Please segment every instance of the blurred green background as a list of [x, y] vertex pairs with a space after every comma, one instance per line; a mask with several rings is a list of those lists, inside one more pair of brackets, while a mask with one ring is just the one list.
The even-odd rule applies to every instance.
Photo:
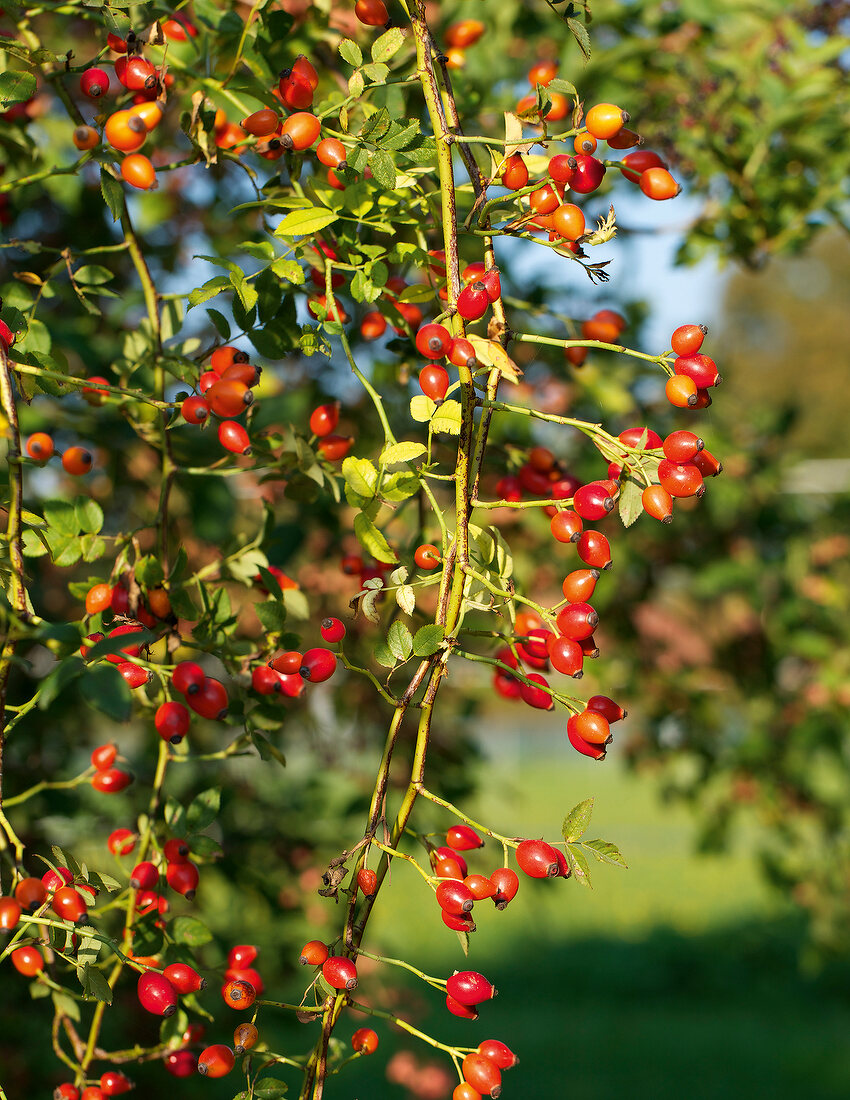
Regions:
[[[595, 868], [594, 887], [526, 881], [506, 913], [482, 911], [469, 960], [501, 989], [473, 1025], [448, 1016], [439, 996], [400, 974], [364, 976], [360, 992], [445, 1040], [502, 1038], [518, 1051], [523, 1067], [504, 1083], [507, 1097], [824, 1099], [850, 1092], [850, 829], [850, 502], [848, 498], [846, 291], [850, 271], [845, 190], [850, 156], [845, 5], [758, 0], [600, 2], [593, 5], [595, 55], [587, 67], [543, 4], [499, 3], [491, 36], [454, 79], [471, 111], [492, 94], [502, 109], [515, 102], [532, 56], [558, 56], [588, 101], [621, 100], [687, 183], [680, 202], [648, 209], [619, 178], [587, 207], [594, 216], [615, 201], [621, 226], [608, 287], [521, 262], [506, 245], [504, 283], [520, 310], [581, 318], [604, 306], [628, 312], [628, 343], [657, 355], [681, 321], [705, 321], [725, 382], [698, 428], [727, 469], [695, 509], [683, 504], [669, 530], [643, 518], [628, 535], [616, 531], [614, 572], [599, 587], [601, 659], [580, 687], [621, 697], [631, 711], [603, 767], [572, 754], [559, 719], [493, 702], [485, 676], [457, 674], [460, 689], [436, 730], [432, 785], [506, 833], [557, 836], [564, 812], [590, 794], [597, 800], [590, 832], [620, 845], [630, 869]], [[206, 1038], [227, 1042], [232, 1021], [220, 1013], [216, 977], [233, 942], [256, 942], [270, 997], [290, 1000], [308, 981], [296, 963], [301, 942], [337, 934], [335, 906], [314, 894], [327, 861], [356, 839], [382, 732], [372, 694], [343, 678], [285, 721], [279, 736], [289, 767], [248, 759], [174, 769], [168, 792], [185, 803], [205, 786], [223, 786], [222, 812], [209, 833], [224, 843], [222, 859], [205, 863], [197, 905], [172, 907], [202, 917], [215, 937], [199, 954], [212, 988], [200, 999], [220, 1016]], [[17, 792], [38, 777], [81, 772], [95, 743], [115, 734], [145, 789], [156, 754], [148, 728], [107, 724], [71, 689], [9, 744], [7, 790]], [[213, 187], [147, 196], [138, 219], [165, 285], [183, 288], [187, 250], [228, 254], [245, 232], [227, 213], [242, 196], [237, 174], [216, 168]], [[561, 386], [574, 412], [621, 428], [643, 421], [667, 430], [683, 425], [658, 406], [659, 384], [600, 355], [570, 374], [559, 356], [542, 351], [524, 366], [531, 386]], [[132, 791], [105, 804], [86, 788], [38, 798], [12, 818], [34, 851], [59, 842], [106, 871], [104, 839], [110, 827], [132, 823], [144, 801]], [[378, 908], [366, 945], [440, 974], [465, 965], [456, 937], [444, 929], [426, 891], [402, 865]], [[331, 1079], [328, 1100], [419, 1100], [447, 1095], [444, 1066], [427, 1048], [380, 1025], [381, 1051]], [[337, 614], [354, 590], [345, 580], [323, 589], [311, 565], [338, 554], [344, 536], [326, 501], [301, 505], [281, 499], [266, 548], [272, 561], [302, 578], [315, 610]], [[25, 983], [7, 971], [0, 1014], [0, 1079], [9, 1096], [46, 1095], [59, 1078], [43, 1050], [50, 1004], [25, 1001]], [[70, 186], [17, 194], [12, 232], [77, 245], [89, 222], [103, 217], [100, 193]], [[211, 480], [175, 497], [183, 529], [223, 547], [235, 524], [254, 530], [258, 507]], [[346, 391], [345, 372], [288, 362], [267, 369], [289, 387], [262, 396], [264, 423], [302, 420], [313, 402]], [[115, 370], [115, 334], [59, 297], [44, 309], [76, 372]], [[142, 508], [150, 457], [116, 415], [102, 437], [120, 441], [109, 474], [91, 485], [120, 525], [125, 492]], [[554, 600], [570, 557], [549, 542], [544, 518], [526, 536], [511, 532], [520, 575]], [[32, 561], [37, 606], [57, 622], [77, 622], [82, 604], [68, 592], [69, 573]], [[129, 983], [108, 1015], [105, 1047], [156, 1040], [156, 1021], [140, 1017]], [[312, 1029], [269, 1011], [260, 1020], [270, 1047], [294, 1055], [312, 1045]], [[394, 389], [402, 353], [359, 348], [388, 392], [393, 416], [406, 415], [407, 383]], [[157, 1064], [132, 1068], [139, 1097], [178, 1087]], [[69, 403], [66, 425], [93, 439], [108, 413]], [[179, 1095], [230, 1100], [232, 1079], [179, 1083]], [[193, 748], [213, 752], [238, 731], [199, 726]], [[520, 428], [511, 443], [553, 445], [567, 460], [587, 461], [543, 430], [525, 439]], [[51, 425], [54, 408], [39, 399], [26, 414], [26, 431]], [[32, 287], [9, 278], [2, 295], [23, 309]], [[310, 53], [322, 29], [298, 26], [291, 45]], [[445, 4], [444, 20], [474, 13], [471, 4]], [[492, 57], [505, 57], [505, 80], [492, 85]], [[371, 627], [351, 639], [368, 660]], [[39, 261], [12, 251], [18, 269], [38, 268]], [[47, 475], [34, 496], [58, 492]], [[476, 241], [465, 241], [466, 260], [479, 259]], [[0, 133], [11, 160], [16, 132]], [[448, 820], [425, 813], [435, 831]]]

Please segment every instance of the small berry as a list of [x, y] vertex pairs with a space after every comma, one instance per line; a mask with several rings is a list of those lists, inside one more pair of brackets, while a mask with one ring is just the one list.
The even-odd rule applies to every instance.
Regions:
[[250, 1007], [256, 998], [256, 990], [252, 984], [240, 979], [227, 982], [222, 989], [222, 997], [228, 1006], [235, 1009], [244, 1010]]
[[356, 966], [351, 959], [341, 956], [329, 956], [322, 966], [322, 975], [326, 982], [334, 989], [352, 991], [356, 988], [358, 981]]
[[377, 890], [377, 875], [374, 870], [367, 868], [361, 868], [357, 874], [357, 884], [360, 890], [368, 897], [374, 896]]
[[462, 1003], [449, 994], [447, 994], [446, 1001], [446, 1005], [449, 1012], [460, 1018], [471, 1020], [477, 1020], [479, 1015], [476, 1004], [468, 1005]]
[[153, 971], [146, 971], [138, 978], [137, 989], [138, 998], [143, 1008], [155, 1015], [170, 1017], [177, 1009], [177, 992], [172, 984], [163, 975]]
[[379, 1042], [378, 1036], [374, 1030], [365, 1027], [357, 1029], [352, 1036], [351, 1043], [355, 1052], [365, 1055], [373, 1054], [377, 1049]]
[[246, 1021], [238, 1024], [234, 1032], [234, 1053], [238, 1055], [249, 1049], [253, 1048], [258, 1040], [259, 1034], [257, 1027], [252, 1023]]
[[493, 1039], [488, 1039], [479, 1044], [477, 1052], [488, 1058], [502, 1070], [511, 1068], [519, 1063], [519, 1058], [503, 1042]]
[[193, 1076], [197, 1070], [198, 1064], [198, 1057], [193, 1051], [182, 1049], [169, 1052], [164, 1058], [163, 1063], [167, 1072], [173, 1076], [180, 1078]]
[[703, 325], [691, 324], [685, 324], [678, 327], [671, 336], [671, 347], [677, 356], [687, 356], [699, 352], [707, 332], [707, 328]]
[[510, 868], [503, 867], [495, 870], [490, 876], [490, 880], [497, 888], [497, 892], [492, 898], [497, 909], [503, 910], [516, 895], [519, 888], [519, 879], [515, 871]]
[[420, 569], [427, 570], [431, 570], [438, 567], [443, 559], [438, 548], [432, 544], [423, 544], [418, 547], [414, 553], [414, 559], [415, 563]]
[[81, 75], [80, 82], [80, 89], [82, 93], [90, 98], [98, 98], [105, 94], [109, 88], [109, 76], [104, 70], [94, 67], [88, 69]]
[[458, 312], [463, 319], [474, 322], [484, 316], [490, 304], [490, 298], [486, 285], [482, 282], [475, 282], [464, 288], [460, 293], [457, 300], [457, 306]]
[[181, 894], [189, 900], [194, 898], [199, 881], [199, 871], [195, 864], [188, 861], [177, 863], [169, 863], [166, 868], [166, 879], [170, 887], [176, 892]]
[[62, 465], [66, 472], [74, 476], [81, 476], [88, 473], [92, 469], [93, 463], [93, 457], [90, 451], [80, 446], [72, 446], [65, 451], [62, 457]]
[[118, 828], [109, 835], [107, 842], [107, 847], [112, 854], [120, 856], [128, 854], [133, 851], [136, 841], [136, 834], [129, 829], [125, 828]]
[[111, 767], [106, 769], [97, 771], [91, 781], [92, 787], [99, 792], [108, 794], [119, 793], [133, 782], [133, 775], [118, 768]]
[[305, 944], [301, 951], [300, 960], [301, 965], [305, 965], [320, 966], [328, 959], [329, 953], [327, 946], [322, 942], [317, 940], [313, 940]]
[[52, 439], [47, 433], [41, 432], [36, 432], [28, 438], [26, 445], [27, 454], [36, 461], [41, 462], [47, 462], [54, 452], [54, 444]]
[[498, 1066], [487, 1057], [479, 1053], [470, 1053], [463, 1058], [462, 1069], [465, 1080], [484, 1096], [497, 1097], [501, 1096], [501, 1072]]
[[206, 676], [201, 667], [192, 661], [183, 661], [174, 667], [172, 674], [172, 686], [182, 694], [194, 695], [198, 693], [206, 680]]
[[182, 995], [203, 990], [206, 985], [206, 980], [192, 967], [184, 963], [174, 963], [164, 967], [163, 975], [174, 987], [178, 993]]
[[121, 1095], [134, 1089], [134, 1083], [120, 1071], [111, 1069], [104, 1072], [100, 1079], [100, 1088], [105, 1096], [114, 1096]]
[[346, 634], [346, 629], [343, 623], [338, 619], [330, 617], [322, 620], [320, 631], [323, 641], [333, 644], [342, 641]]
[[159, 881], [159, 870], [151, 861], [145, 861], [138, 864], [133, 870], [130, 877], [130, 886], [134, 889], [143, 889], [150, 890], [155, 888]]
[[197, 1070], [201, 1075], [213, 1078], [217, 1078], [225, 1076], [233, 1069], [235, 1062], [234, 1052], [224, 1044], [215, 1044], [202, 1051], [198, 1058]]
[[478, 849], [484, 846], [484, 842], [474, 829], [467, 825], [460, 824], [449, 827], [446, 836], [446, 845], [455, 851], [462, 851]]
[[461, 971], [455, 973], [447, 979], [446, 984], [447, 993], [460, 1003], [469, 1006], [477, 1005], [496, 996], [498, 992], [489, 981], [480, 973], [471, 971]]
[[440, 402], [444, 399], [449, 387], [450, 381], [449, 375], [445, 368], [436, 364], [432, 364], [422, 369], [418, 381], [423, 394], [436, 402]]
[[643, 507], [647, 514], [663, 523], [671, 523], [673, 516], [673, 499], [670, 493], [660, 484], [652, 484], [643, 490], [641, 499]]
[[337, 655], [330, 650], [322, 648], [312, 648], [303, 654], [299, 671], [300, 676], [307, 681], [313, 683], [323, 682], [330, 678], [336, 670], [337, 664]]
[[529, 877], [538, 878], [553, 877], [558, 874], [559, 867], [556, 850], [542, 839], [521, 841], [516, 851], [516, 857], [518, 865]]
[[163, 740], [171, 744], [179, 744], [188, 731], [190, 723], [190, 717], [188, 709], [182, 704], [174, 701], [167, 701], [159, 706], [155, 714], [154, 721], [155, 729]]

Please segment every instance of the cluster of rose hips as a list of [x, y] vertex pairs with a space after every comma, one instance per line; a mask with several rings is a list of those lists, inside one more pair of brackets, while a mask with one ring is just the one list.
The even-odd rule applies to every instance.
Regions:
[[219, 419], [218, 439], [224, 449], [238, 455], [249, 455], [251, 451], [250, 439], [244, 426], [235, 419], [245, 413], [254, 401], [253, 389], [260, 382], [261, 368], [250, 363], [247, 353], [233, 346], [227, 345], [217, 348], [212, 352], [208, 369], [201, 373], [198, 387], [201, 394], [191, 395], [183, 400], [180, 411], [186, 423], [197, 425], [204, 425], [212, 412]]
[[[255, 666], [252, 672], [252, 687], [259, 695], [278, 695], [297, 698], [303, 693], [307, 684], [324, 682], [333, 675], [337, 667], [337, 655], [325, 647], [314, 647], [305, 651], [289, 650], [277, 655], [267, 663]], [[320, 629], [323, 640], [331, 644], [340, 643], [347, 632], [344, 625], [339, 619], [330, 617], [322, 621]]]
[[103, 1098], [122, 1095], [132, 1090], [135, 1086], [132, 1080], [119, 1070], [112, 1069], [104, 1072], [99, 1079], [99, 1084], [86, 1086], [81, 1090], [75, 1085], [69, 1082], [57, 1086], [53, 1093], [53, 1100], [103, 1100]]
[[[415, 337], [415, 345], [420, 354], [432, 361], [419, 373], [419, 384], [423, 394], [438, 404], [444, 399], [451, 383], [448, 372], [437, 360], [446, 359], [455, 366], [464, 366], [472, 370], [478, 362], [472, 342], [462, 337], [454, 337], [442, 324], [428, 323], [419, 328]], [[476, 295], [476, 302], [483, 293], [483, 311], [477, 316], [482, 316], [491, 302], [499, 296], [497, 290], [491, 299], [487, 286], [496, 287], [500, 276], [495, 268], [490, 270], [482, 279], [467, 285], [460, 297], [469, 289]]]
[[[642, 139], [625, 125], [629, 120], [629, 115], [615, 104], [601, 103], [591, 107], [584, 118], [584, 127], [574, 139], [574, 153], [558, 153], [548, 161], [548, 175], [527, 195], [530, 214], [528, 225], [532, 231], [548, 231], [550, 241], [560, 240], [573, 252], [578, 252], [578, 243], [586, 233], [585, 215], [579, 206], [563, 201], [567, 189], [579, 194], [590, 194], [598, 189], [606, 173], [606, 163], [592, 155], [602, 139], [613, 149], [628, 149], [640, 144]], [[647, 197], [659, 201], [675, 197], [681, 189], [659, 156], [649, 151], [637, 150], [623, 158], [619, 165], [625, 177], [636, 183]], [[521, 191], [529, 186], [529, 170], [523, 155], [518, 152], [508, 156], [501, 167], [500, 180], [509, 191]], [[565, 97], [554, 91], [550, 96], [553, 105], [546, 117], [547, 121], [556, 121], [568, 114], [568, 104]], [[537, 84], [547, 85], [556, 76], [557, 65], [553, 62], [540, 64], [531, 70]], [[526, 114], [536, 109], [536, 96], [529, 96], [518, 105], [518, 113]]]
[[[92, 469], [94, 460], [91, 451], [79, 445], [74, 445], [67, 448], [61, 455], [61, 463], [65, 472], [73, 476], [81, 476], [88, 473]], [[41, 464], [48, 462], [56, 452], [53, 439], [47, 432], [34, 432], [27, 440], [25, 447], [28, 457]]]
[[[81, 476], [90, 472], [94, 463], [94, 456], [90, 450], [80, 445], [73, 445], [60, 454], [56, 449], [52, 436], [45, 432], [35, 432], [26, 440], [25, 449], [29, 458], [42, 465], [46, 463], [56, 454], [60, 459], [65, 472], [74, 476]], [[108, 380], [101, 376], [91, 376], [80, 389], [80, 393], [89, 404], [95, 406], [103, 404], [107, 396], [106, 389], [109, 385]], [[0, 322], [3, 328], [9, 333], [8, 326]], [[4, 342], [4, 335], [0, 331], [0, 342]]]
[[320, 404], [312, 411], [309, 421], [310, 430], [317, 439], [317, 446], [319, 451], [327, 460], [332, 462], [339, 461], [347, 455], [354, 443], [354, 436], [343, 436], [335, 432], [339, 422], [340, 408], [339, 402]]
[[501, 1096], [502, 1089], [501, 1078], [502, 1072], [513, 1067], [519, 1063], [519, 1059], [507, 1045], [497, 1039], [487, 1039], [480, 1043], [476, 1051], [470, 1052], [464, 1058], [460, 1068], [465, 1080], [456, 1086], [452, 1094], [452, 1100], [480, 1100], [485, 1096], [496, 1098]]
[[434, 891], [442, 919], [446, 926], [456, 931], [472, 932], [477, 929], [471, 914], [475, 902], [491, 899], [497, 909], [503, 910], [517, 893], [520, 883], [515, 871], [507, 867], [496, 868], [490, 875], [470, 874], [463, 852], [483, 848], [484, 842], [472, 827], [465, 825], [454, 825], [447, 832], [445, 846], [434, 848], [429, 855], [435, 875], [441, 880]]
[[[86, 918], [89, 906], [95, 902], [97, 890], [87, 882], [75, 882], [73, 874], [66, 868], [46, 871], [41, 879], [34, 877], [21, 877], [15, 888], [13, 897], [0, 897], [0, 931], [8, 932], [17, 927], [23, 913], [36, 913], [49, 903], [58, 917], [73, 924], [80, 923]], [[26, 944], [12, 953], [12, 963], [20, 973], [31, 975], [41, 970], [44, 963], [38, 948]]]

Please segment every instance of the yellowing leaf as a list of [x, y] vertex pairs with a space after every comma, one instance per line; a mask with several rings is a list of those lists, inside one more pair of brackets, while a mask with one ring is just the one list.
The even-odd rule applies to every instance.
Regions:
[[484, 366], [495, 367], [505, 379], [514, 383], [518, 382], [523, 372], [510, 357], [502, 346], [496, 341], [490, 340], [477, 336], [467, 337], [473, 345], [477, 357]]

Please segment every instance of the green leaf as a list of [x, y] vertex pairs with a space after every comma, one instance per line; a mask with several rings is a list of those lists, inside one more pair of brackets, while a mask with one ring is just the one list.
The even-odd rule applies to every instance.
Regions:
[[47, 549], [35, 531], [27, 528], [23, 533], [22, 541], [23, 545], [23, 553], [25, 557], [33, 558], [42, 556], [48, 552]]
[[85, 670], [85, 663], [77, 657], [68, 658], [56, 665], [42, 681], [38, 701], [38, 708], [42, 710], [47, 709], [69, 683]]
[[442, 402], [431, 418], [431, 427], [434, 432], [440, 432], [452, 435], [459, 435], [461, 425], [461, 407], [459, 402], [451, 399]]
[[114, 274], [108, 269], [99, 265], [86, 265], [81, 267], [74, 272], [74, 279], [78, 284], [89, 285], [101, 285], [110, 281], [114, 278]]
[[108, 1004], [112, 1004], [112, 990], [104, 974], [97, 968], [86, 962], [81, 979], [84, 995]]
[[228, 340], [231, 332], [230, 325], [226, 318], [219, 311], [209, 307], [206, 311], [209, 317], [222, 339]]
[[549, 82], [546, 86], [548, 90], [558, 92], [575, 97], [579, 96], [575, 87], [571, 82], [557, 76]]
[[255, 604], [254, 609], [261, 624], [268, 633], [278, 633], [283, 630], [286, 620], [286, 608], [280, 600], [273, 599]]
[[371, 57], [374, 62], [385, 62], [391, 59], [403, 45], [405, 40], [405, 33], [399, 28], [391, 28], [376, 39], [373, 43], [371, 49]]
[[253, 1091], [254, 1096], [263, 1100], [273, 1100], [277, 1098], [285, 1096], [288, 1090], [288, 1085], [284, 1082], [278, 1079], [267, 1077], [255, 1083]]
[[181, 1038], [189, 1023], [188, 1014], [181, 1008], [170, 1016], [163, 1019], [159, 1031], [160, 1042], [171, 1045], [175, 1048], [182, 1045]]
[[349, 456], [343, 460], [341, 470], [347, 484], [359, 496], [370, 500], [374, 495], [378, 480], [378, 472], [369, 459], [359, 458]]
[[393, 127], [385, 138], [380, 143], [382, 148], [388, 150], [397, 151], [405, 149], [413, 141], [420, 131], [420, 125], [418, 120], [410, 120], [409, 125], [397, 130]]
[[380, 85], [386, 82], [390, 70], [386, 64], [379, 62], [365, 64], [361, 71], [362, 75], [374, 85]]
[[296, 260], [280, 257], [271, 264], [271, 270], [279, 279], [287, 281], [297, 285], [302, 285], [305, 281], [305, 277], [304, 270]]
[[67, 1017], [75, 1022], [79, 1022], [81, 1018], [79, 1006], [78, 1002], [73, 998], [65, 993], [54, 991], [52, 995], [53, 1002], [56, 1010], [59, 1015]]
[[169, 591], [169, 597], [173, 612], [178, 617], [192, 622], [196, 622], [201, 617], [198, 609], [185, 588], [171, 588]]
[[245, 311], [251, 312], [256, 305], [258, 300], [258, 294], [256, 289], [252, 283], [248, 281], [243, 272], [236, 270], [231, 270], [230, 281], [234, 288]]
[[374, 643], [373, 652], [376, 661], [383, 666], [389, 668], [394, 668], [397, 662], [388, 645], [382, 641]]
[[413, 641], [409, 630], [401, 621], [397, 620], [390, 626], [387, 639], [389, 649], [398, 661], [407, 661], [411, 655], [413, 650]]
[[627, 869], [628, 866], [618, 847], [615, 844], [599, 839], [583, 842], [584, 847], [591, 850], [596, 859], [600, 862], [613, 864]]
[[22, 103], [34, 96], [36, 91], [36, 78], [33, 73], [8, 70], [0, 74], [0, 106], [5, 110], [17, 103]]
[[591, 818], [594, 802], [592, 797], [581, 802], [572, 808], [565, 817], [562, 826], [562, 833], [565, 841], [569, 843], [579, 840], [586, 830]]
[[642, 488], [634, 478], [629, 477], [621, 487], [618, 505], [619, 514], [624, 526], [629, 527], [637, 520], [644, 510], [642, 500]]
[[140, 585], [146, 588], [156, 587], [162, 584], [164, 577], [164, 571], [158, 558], [152, 555], [146, 555], [137, 562], [135, 568], [135, 576]]
[[222, 847], [219, 842], [212, 837], [202, 834], [192, 836], [190, 843], [192, 852], [204, 858], [220, 855], [223, 851]]
[[80, 559], [82, 552], [79, 537], [62, 535], [49, 530], [45, 534], [54, 564], [60, 567], [68, 567], [74, 564]]
[[82, 530], [79, 516], [74, 502], [67, 500], [51, 500], [44, 503], [44, 516], [49, 527], [60, 534], [71, 536], [77, 535]]
[[103, 510], [97, 502], [83, 496], [77, 496], [74, 507], [78, 529], [84, 532], [96, 534], [101, 531], [104, 520]]
[[186, 817], [188, 831], [193, 832], [199, 832], [213, 823], [218, 815], [220, 808], [221, 792], [219, 788], [210, 788], [196, 795], [188, 809]]
[[79, 540], [79, 548], [81, 552], [83, 560], [87, 562], [92, 562], [97, 560], [105, 554], [106, 546], [104, 539], [92, 534], [88, 534], [82, 536]]
[[584, 57], [585, 61], [589, 61], [591, 57], [591, 46], [589, 34], [585, 26], [580, 22], [573, 18], [566, 18], [566, 23], [574, 37]]
[[204, 283], [202, 287], [193, 289], [188, 296], [189, 308], [190, 309], [207, 301], [216, 296], [223, 291], [225, 287], [229, 287], [231, 284], [230, 278], [225, 276], [216, 276]]
[[357, 43], [349, 39], [343, 39], [338, 46], [338, 50], [342, 58], [349, 64], [356, 68], [362, 64], [363, 58], [362, 51]]
[[382, 484], [380, 493], [381, 498], [389, 502], [397, 503], [407, 499], [418, 491], [422, 481], [415, 472], [398, 472], [393, 474]]
[[438, 624], [429, 624], [419, 628], [413, 638], [413, 655], [421, 657], [430, 656], [439, 650], [442, 644], [445, 632], [444, 627]]
[[423, 423], [430, 421], [431, 417], [436, 409], [435, 403], [429, 398], [422, 393], [413, 397], [410, 402], [410, 410], [411, 416], [415, 421]]
[[88, 669], [79, 686], [82, 697], [90, 706], [118, 722], [125, 722], [129, 720], [132, 710], [131, 690], [116, 666], [107, 662]]
[[91, 662], [105, 656], [117, 654], [127, 647], [148, 644], [153, 640], [153, 634], [148, 630], [140, 626], [138, 630], [126, 633], [113, 638], [106, 637], [92, 645], [86, 656], [87, 661]]
[[192, 916], [177, 916], [169, 925], [170, 934], [176, 943], [194, 947], [203, 945], [212, 941], [212, 934], [205, 924], [197, 918]]
[[589, 888], [592, 888], [589, 872], [589, 867], [588, 862], [581, 849], [574, 845], [569, 844], [566, 849], [565, 855], [573, 877], [578, 883]]
[[121, 183], [109, 172], [105, 168], [101, 168], [100, 179], [101, 192], [105, 202], [112, 215], [114, 223], [120, 219], [124, 210], [124, 195]]
[[255, 730], [251, 734], [251, 738], [261, 758], [265, 761], [275, 758], [283, 767], [286, 767], [286, 756], [262, 734]]
[[360, 136], [364, 138], [370, 137], [373, 141], [377, 141], [383, 135], [388, 132], [391, 124], [389, 113], [385, 107], [382, 107], [366, 120], [361, 130]]
[[312, 208], [295, 210], [286, 215], [274, 231], [276, 237], [290, 237], [311, 235], [332, 224], [337, 218], [337, 214], [325, 208], [311, 207]]
[[387, 190], [393, 190], [396, 186], [397, 178], [395, 165], [390, 154], [382, 149], [377, 149], [370, 158], [370, 165], [375, 179]]
[[355, 517], [354, 524], [355, 533], [363, 547], [378, 561], [394, 565], [398, 559], [396, 554], [390, 547], [384, 535], [366, 515], [361, 512]]
[[179, 836], [183, 836], [186, 831], [186, 813], [184, 807], [172, 796], [168, 796], [165, 803], [164, 816], [166, 823], [173, 834]]

